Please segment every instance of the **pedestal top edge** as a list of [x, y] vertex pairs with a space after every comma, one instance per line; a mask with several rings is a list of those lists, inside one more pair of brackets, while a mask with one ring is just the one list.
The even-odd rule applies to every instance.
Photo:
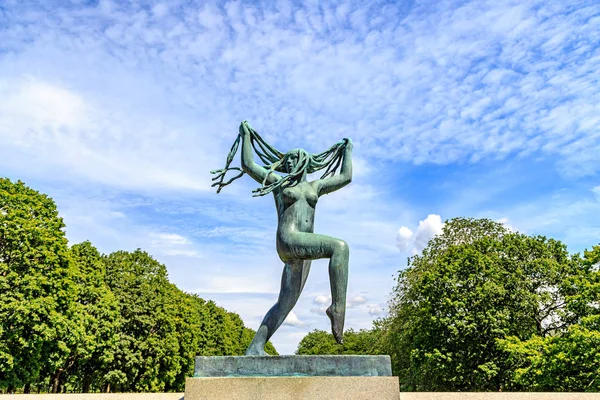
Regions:
[[211, 359], [236, 358], [253, 359], [267, 359], [290, 358], [355, 358], [361, 358], [365, 359], [370, 358], [383, 358], [390, 359], [390, 355], [265, 355], [267, 356], [259, 355], [241, 355], [237, 356], [229, 355], [223, 356], [197, 356], [194, 358]]

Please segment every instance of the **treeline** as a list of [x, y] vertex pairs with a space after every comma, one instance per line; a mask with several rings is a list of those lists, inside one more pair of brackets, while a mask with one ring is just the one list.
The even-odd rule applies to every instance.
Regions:
[[310, 332], [300, 343], [296, 354], [387, 354], [391, 356], [394, 374], [399, 376], [402, 391], [600, 391], [600, 244], [581, 254], [569, 254], [565, 245], [559, 241], [541, 236], [530, 236], [510, 231], [499, 223], [485, 219], [456, 218], [446, 222], [442, 234], [433, 238], [421, 254], [409, 258], [408, 267], [400, 272], [389, 306], [388, 317], [375, 321], [373, 329], [347, 333], [348, 343], [336, 345], [331, 334], [320, 331]]
[[[89, 242], [68, 246], [63, 223], [52, 199], [29, 188], [22, 183], [0, 178], [0, 393], [21, 392], [154, 392], [183, 391], [186, 377], [193, 376], [194, 357], [198, 355], [242, 355], [255, 332], [245, 326], [239, 316], [193, 294], [185, 293], [169, 282], [165, 266], [140, 249], [133, 252], [119, 251], [104, 256]], [[269, 343], [266, 350], [276, 355], [274, 347]]]

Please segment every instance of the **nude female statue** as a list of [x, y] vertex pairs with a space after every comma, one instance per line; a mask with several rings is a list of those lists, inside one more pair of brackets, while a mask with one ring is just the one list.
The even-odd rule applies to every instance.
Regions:
[[[262, 195], [272, 192], [274, 196], [278, 218], [276, 245], [279, 257], [285, 263], [278, 300], [267, 313], [247, 350], [245, 355], [266, 355], [264, 345], [283, 322], [296, 303], [306, 282], [312, 260], [325, 258], [329, 258], [329, 271], [332, 302], [326, 312], [331, 321], [332, 332], [337, 342], [342, 343], [347, 291], [349, 251], [347, 244], [342, 240], [314, 233], [314, 224], [315, 208], [319, 197], [337, 190], [349, 184], [352, 178], [352, 140], [345, 139], [322, 154], [312, 155], [302, 149], [294, 149], [285, 154], [279, 152], [271, 147], [244, 121], [240, 127], [240, 133], [233, 147], [225, 169], [212, 172], [220, 174], [212, 180], [221, 179], [214, 186], [219, 185], [219, 190], [240, 176], [245, 172], [262, 185], [255, 193]], [[223, 183], [224, 174], [230, 169], [229, 165], [235, 154], [240, 138], [242, 143], [242, 172], [227, 183]], [[321, 169], [328, 169], [323, 177], [314, 181], [307, 181], [307, 174]], [[264, 162], [271, 163], [266, 167], [261, 166], [255, 162], [253, 148]], [[273, 172], [278, 171], [288, 174], [283, 177]], [[336, 169], [341, 164], [340, 174], [335, 175]]]

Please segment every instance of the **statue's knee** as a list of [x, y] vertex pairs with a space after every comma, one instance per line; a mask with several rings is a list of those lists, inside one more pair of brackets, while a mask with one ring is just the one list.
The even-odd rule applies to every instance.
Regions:
[[348, 255], [349, 253], [349, 248], [346, 242], [342, 240], [337, 240], [336, 246], [334, 251], [340, 255]]

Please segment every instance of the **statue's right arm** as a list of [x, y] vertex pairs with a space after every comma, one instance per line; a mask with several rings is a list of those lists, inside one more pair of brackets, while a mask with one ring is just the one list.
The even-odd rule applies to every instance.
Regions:
[[269, 174], [269, 170], [259, 165], [254, 161], [254, 157], [250, 132], [246, 125], [243, 122], [240, 126], [240, 133], [242, 136], [242, 152], [241, 157], [243, 170], [256, 181], [262, 184], [268, 174], [269, 175], [266, 183], [271, 184], [281, 179], [281, 177], [274, 173]]

